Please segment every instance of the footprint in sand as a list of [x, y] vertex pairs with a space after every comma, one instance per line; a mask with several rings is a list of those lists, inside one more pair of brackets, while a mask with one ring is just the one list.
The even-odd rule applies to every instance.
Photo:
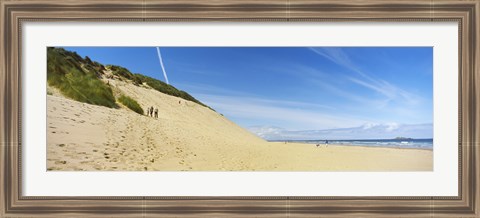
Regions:
[[65, 164], [68, 162], [64, 161], [55, 161], [55, 164]]

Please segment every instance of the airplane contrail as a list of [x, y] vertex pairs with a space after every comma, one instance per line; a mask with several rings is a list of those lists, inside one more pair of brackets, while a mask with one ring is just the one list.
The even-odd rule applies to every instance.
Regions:
[[160, 48], [158, 47], [156, 47], [159, 60], [164, 76], [167, 84], [169, 84], [169, 83], [166, 71], [165, 70], [162, 58], [160, 51]]

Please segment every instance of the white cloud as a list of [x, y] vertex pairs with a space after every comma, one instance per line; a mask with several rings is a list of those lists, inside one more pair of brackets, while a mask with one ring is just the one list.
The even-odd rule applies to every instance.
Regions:
[[347, 91], [342, 87], [330, 84], [326, 82], [321, 80], [311, 79], [310, 81], [329, 93], [355, 102], [358, 104], [364, 105], [368, 105], [369, 108], [374, 108], [379, 109], [383, 108], [387, 105], [390, 100], [391, 99], [383, 99], [385, 98], [378, 99], [370, 98], [366, 96], [361, 96]]
[[433, 124], [407, 124], [387, 123], [383, 124], [373, 123], [367, 123], [358, 127], [346, 128], [315, 130], [292, 131], [276, 127], [262, 126], [254, 126], [247, 128], [253, 133], [267, 140], [322, 140], [329, 139], [327, 140], [356, 139], [391, 139], [397, 137], [424, 138], [433, 138]]
[[332, 115], [331, 111], [336, 109], [323, 105], [304, 102], [287, 101], [273, 100], [250, 97], [228, 96], [200, 94], [195, 94], [195, 97], [206, 104], [212, 107], [219, 112], [232, 119], [248, 119], [252, 120], [257, 119], [261, 122], [265, 122], [265, 120], [272, 120], [290, 127], [299, 129], [310, 128], [336, 128], [354, 125], [358, 125], [367, 121], [365, 119], [357, 118], [346, 115]]
[[377, 123], [367, 123], [362, 126], [360, 127], [365, 130], [370, 129], [374, 127], [381, 125]]
[[376, 92], [388, 98], [387, 103], [393, 100], [397, 100], [401, 101], [410, 105], [414, 105], [420, 103], [421, 97], [400, 88], [387, 81], [381, 79], [377, 79], [373, 78], [366, 73], [361, 70], [358, 66], [354, 64], [347, 54], [343, 52], [341, 48], [308, 48], [313, 52], [339, 65], [356, 73], [361, 78], [348, 76], [346, 78], [352, 82]]
[[347, 54], [343, 52], [341, 48], [331, 48], [328, 47], [324, 48], [308, 48], [315, 53], [320, 55], [326, 58], [340, 66], [344, 67], [353, 71], [365, 78], [371, 80], [369, 79], [373, 79], [367, 75], [358, 68], [351, 60]]
[[351, 59], [339, 48], [329, 47], [325, 47], [323, 48], [308, 48], [313, 52], [322, 56], [339, 65], [349, 68], [353, 70], [358, 70], [356, 66], [352, 63]]
[[391, 132], [399, 128], [400, 126], [399, 124], [395, 123], [389, 123], [385, 124], [386, 126], [385, 131], [390, 132]]
[[282, 128], [271, 126], [252, 126], [248, 128], [250, 131], [255, 132], [258, 136], [263, 137], [267, 137], [270, 135], [279, 135], [285, 130]]

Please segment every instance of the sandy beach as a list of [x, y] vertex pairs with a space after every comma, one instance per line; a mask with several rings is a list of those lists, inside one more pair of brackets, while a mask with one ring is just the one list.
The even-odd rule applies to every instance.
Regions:
[[149, 88], [139, 87], [127, 82], [116, 80], [108, 80], [115, 93], [122, 93], [135, 98], [144, 110], [151, 105], [159, 109], [158, 119], [135, 113], [125, 107], [115, 109], [83, 103], [65, 98], [54, 89], [49, 87], [50, 93], [47, 97], [47, 170], [125, 171], [296, 171], [433, 171], [433, 150], [321, 145], [319, 148], [312, 144], [268, 142], [245, 130], [215, 111], [192, 102], [164, 94]]

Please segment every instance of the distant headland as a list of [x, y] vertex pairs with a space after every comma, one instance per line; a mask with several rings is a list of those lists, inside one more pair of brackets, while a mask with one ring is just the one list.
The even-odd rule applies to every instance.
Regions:
[[393, 139], [398, 140], [413, 140], [413, 138], [403, 137], [396, 137]]

